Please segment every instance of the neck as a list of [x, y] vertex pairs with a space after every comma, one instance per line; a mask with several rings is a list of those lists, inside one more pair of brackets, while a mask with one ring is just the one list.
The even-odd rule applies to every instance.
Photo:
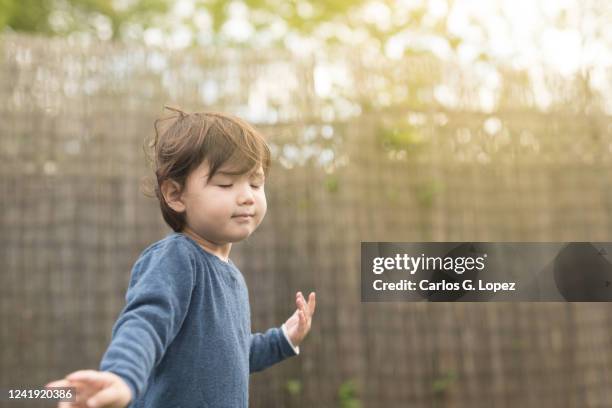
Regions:
[[225, 262], [228, 262], [229, 256], [231, 250], [232, 242], [224, 243], [218, 243], [209, 240], [197, 234], [197, 233], [187, 226], [186, 225], [182, 232], [182, 233], [188, 236], [192, 239], [201, 247], [206, 251], [216, 256]]

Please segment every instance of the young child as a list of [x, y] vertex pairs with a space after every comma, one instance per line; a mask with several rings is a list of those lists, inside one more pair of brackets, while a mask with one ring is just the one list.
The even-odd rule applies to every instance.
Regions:
[[270, 152], [262, 135], [243, 120], [226, 114], [206, 112], [188, 114], [178, 109], [166, 107], [177, 114], [155, 121], [155, 138], [151, 146], [155, 152], [156, 184], [155, 190], [164, 219], [174, 232], [144, 250], [133, 267], [126, 297], [126, 304], [112, 330], [112, 340], [101, 361], [100, 370], [79, 370], [58, 381], [49, 383], [46, 387], [75, 386], [77, 391], [77, 402], [60, 402], [59, 407], [202, 408], [247, 407], [249, 374], [266, 368], [286, 358], [299, 354], [299, 345], [310, 330], [312, 316], [315, 310], [315, 294], [311, 293], [307, 301], [299, 291], [296, 295], [297, 311], [279, 328], [272, 328], [263, 333], [251, 333], [248, 291], [242, 274], [229, 258], [232, 244], [250, 236], [262, 221], [267, 209], [264, 183], [270, 164]]

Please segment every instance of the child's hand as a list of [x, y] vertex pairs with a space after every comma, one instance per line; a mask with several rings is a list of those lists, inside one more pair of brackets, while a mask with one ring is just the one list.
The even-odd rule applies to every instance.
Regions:
[[296, 301], [297, 309], [289, 319], [285, 323], [288, 335], [293, 345], [297, 347], [303, 340], [310, 330], [311, 326], [312, 317], [314, 313], [316, 305], [316, 296], [314, 292], [310, 292], [308, 303], [301, 292], [296, 292]]
[[104, 371], [86, 370], [81, 370], [69, 374], [65, 379], [48, 383], [46, 387], [76, 387], [76, 402], [60, 402], [57, 408], [123, 408], [127, 406], [132, 399], [131, 391], [129, 387], [120, 377], [113, 373]]

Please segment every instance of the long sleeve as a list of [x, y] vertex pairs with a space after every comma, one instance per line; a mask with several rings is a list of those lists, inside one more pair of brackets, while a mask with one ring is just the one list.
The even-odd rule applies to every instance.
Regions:
[[126, 305], [113, 327], [111, 342], [100, 364], [100, 370], [113, 372], [123, 378], [132, 390], [132, 403], [142, 395], [151, 371], [162, 359], [166, 350], [181, 328], [188, 311], [195, 282], [195, 269], [187, 249], [176, 240], [166, 242], [160, 247], [146, 249], [134, 266], [129, 286], [126, 295]]
[[249, 363], [250, 373], [256, 372], [260, 371], [289, 357], [297, 355], [296, 351], [283, 332], [282, 328], [270, 328], [264, 333], [257, 333], [251, 334], [250, 344]]
[[286, 326], [286, 324], [283, 324], [281, 327], [283, 335], [284, 335], [288, 343], [289, 343], [296, 355], [299, 355], [300, 351], [299, 350], [299, 346], [294, 346], [289, 336]]

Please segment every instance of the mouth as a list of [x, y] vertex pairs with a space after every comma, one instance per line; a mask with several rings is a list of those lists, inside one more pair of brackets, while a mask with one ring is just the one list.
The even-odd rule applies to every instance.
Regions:
[[244, 219], [248, 219], [254, 216], [254, 214], [238, 214], [231, 217], [233, 218]]

